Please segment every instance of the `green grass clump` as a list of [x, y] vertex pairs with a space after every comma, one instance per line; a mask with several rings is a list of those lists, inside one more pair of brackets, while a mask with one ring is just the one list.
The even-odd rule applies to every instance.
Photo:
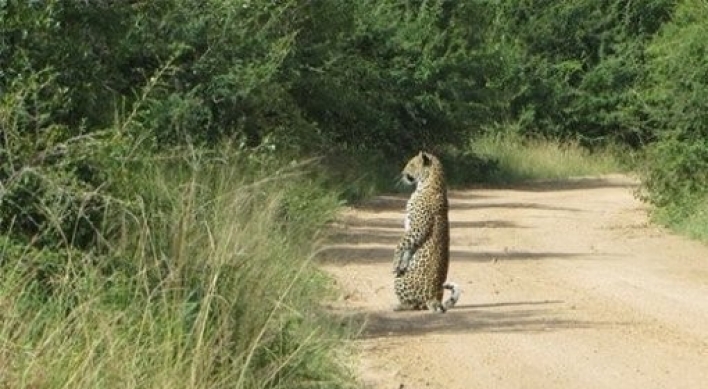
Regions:
[[111, 212], [110, 229], [103, 232], [105, 250], [40, 249], [8, 237], [0, 237], [1, 274], [0, 281], [0, 388], [341, 388], [354, 386], [344, 356], [345, 329], [322, 311], [321, 302], [329, 297], [330, 283], [309, 260], [318, 246], [317, 234], [339, 207], [338, 193], [326, 191], [301, 163], [281, 167], [255, 162], [245, 155], [216, 158], [198, 157], [151, 160], [132, 176], [133, 187], [141, 190], [122, 206], [123, 213]]
[[537, 139], [526, 139], [513, 133], [498, 132], [486, 134], [472, 141], [470, 148], [472, 153], [487, 162], [481, 181], [503, 184], [539, 180], [563, 180], [571, 177], [599, 175], [621, 171], [622, 167], [612, 150], [601, 150], [592, 152], [582, 147], [576, 142], [562, 142], [553, 140]]
[[695, 199], [653, 208], [652, 217], [654, 221], [669, 228], [678, 233], [703, 242], [708, 242], [708, 199], [695, 198]]

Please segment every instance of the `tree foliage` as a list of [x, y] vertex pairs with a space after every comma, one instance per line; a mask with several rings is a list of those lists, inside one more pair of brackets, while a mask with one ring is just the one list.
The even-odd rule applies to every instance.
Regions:
[[[78, 194], [101, 191], [122, 200], [130, 164], [138, 153], [166, 152], [185, 145], [212, 148], [227, 141], [244, 149], [256, 147], [282, 155], [337, 155], [375, 153], [393, 162], [421, 147], [438, 150], [467, 144], [481, 131], [497, 131], [508, 123], [524, 135], [576, 140], [589, 147], [615, 142], [656, 152], [647, 181], [659, 204], [676, 195], [668, 189], [668, 177], [679, 177], [691, 194], [702, 187], [701, 164], [704, 138], [705, 34], [705, 5], [699, 1], [641, 0], [574, 0], [565, 2], [505, 1], [400, 0], [344, 2], [291, 0], [271, 1], [234, 0], [86, 1], [13, 1], [0, 2], [0, 121], [3, 192], [0, 207], [0, 223], [25, 232], [30, 241], [46, 223], [47, 204], [84, 211], [68, 225], [57, 229], [59, 236], [77, 230], [76, 223], [101, 224], [93, 215], [105, 214], [105, 204], [87, 206]], [[653, 165], [667, 154], [673, 157], [664, 163], [686, 173]], [[56, 177], [48, 181], [36, 177]]]
[[643, 114], [643, 126], [656, 134], [658, 140], [648, 147], [649, 161], [645, 174], [644, 184], [649, 191], [649, 199], [658, 205], [685, 205], [685, 212], [691, 212], [691, 206], [685, 204], [703, 200], [708, 194], [708, 77], [708, 5], [702, 1], [687, 0], [679, 5], [671, 23], [665, 25], [647, 49], [648, 64], [647, 77], [639, 86], [638, 103]]
[[644, 48], [653, 35], [670, 16], [674, 1], [646, 0], [629, 2], [624, 0], [575, 0], [564, 2], [544, 2], [517, 0], [504, 2], [497, 7], [497, 21], [493, 35], [500, 43], [512, 61], [502, 72], [501, 84], [506, 85], [511, 92], [509, 111], [510, 118], [519, 122], [523, 131], [529, 134], [578, 139], [589, 145], [602, 141], [617, 141], [636, 146], [652, 136], [636, 128], [632, 106], [634, 86], [645, 72]]

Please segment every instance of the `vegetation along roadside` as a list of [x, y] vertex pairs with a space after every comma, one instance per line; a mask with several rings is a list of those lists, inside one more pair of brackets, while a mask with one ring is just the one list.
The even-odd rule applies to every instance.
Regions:
[[226, 0], [94, 1], [0, 1], [0, 306], [0, 387], [86, 387], [333, 388], [357, 386], [347, 363], [348, 328], [319, 310], [331, 285], [309, 260], [318, 243], [316, 238], [341, 203], [396, 189], [396, 174], [403, 161], [420, 148], [440, 153], [454, 185], [494, 184], [621, 171], [636, 173], [643, 183], [638, 194], [654, 208], [654, 220], [700, 239], [708, 239], [708, 122], [705, 109], [708, 7], [701, 0], [574, 0], [561, 3], [413, 0], [339, 2]]

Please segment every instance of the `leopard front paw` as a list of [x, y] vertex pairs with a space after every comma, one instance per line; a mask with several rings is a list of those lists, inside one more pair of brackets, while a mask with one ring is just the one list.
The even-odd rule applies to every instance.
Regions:
[[410, 251], [404, 250], [400, 255], [400, 257], [397, 256], [395, 263], [394, 269], [393, 270], [394, 274], [398, 277], [402, 276], [407, 270], [409, 268], [411, 259], [413, 255]]

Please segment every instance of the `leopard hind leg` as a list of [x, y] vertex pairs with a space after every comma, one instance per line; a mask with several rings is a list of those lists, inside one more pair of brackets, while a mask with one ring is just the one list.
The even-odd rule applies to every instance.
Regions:
[[440, 313], [444, 313], [448, 310], [447, 309], [444, 304], [442, 304], [440, 300], [436, 299], [432, 299], [432, 300], [427, 301], [426, 305], [428, 309], [432, 312]]

